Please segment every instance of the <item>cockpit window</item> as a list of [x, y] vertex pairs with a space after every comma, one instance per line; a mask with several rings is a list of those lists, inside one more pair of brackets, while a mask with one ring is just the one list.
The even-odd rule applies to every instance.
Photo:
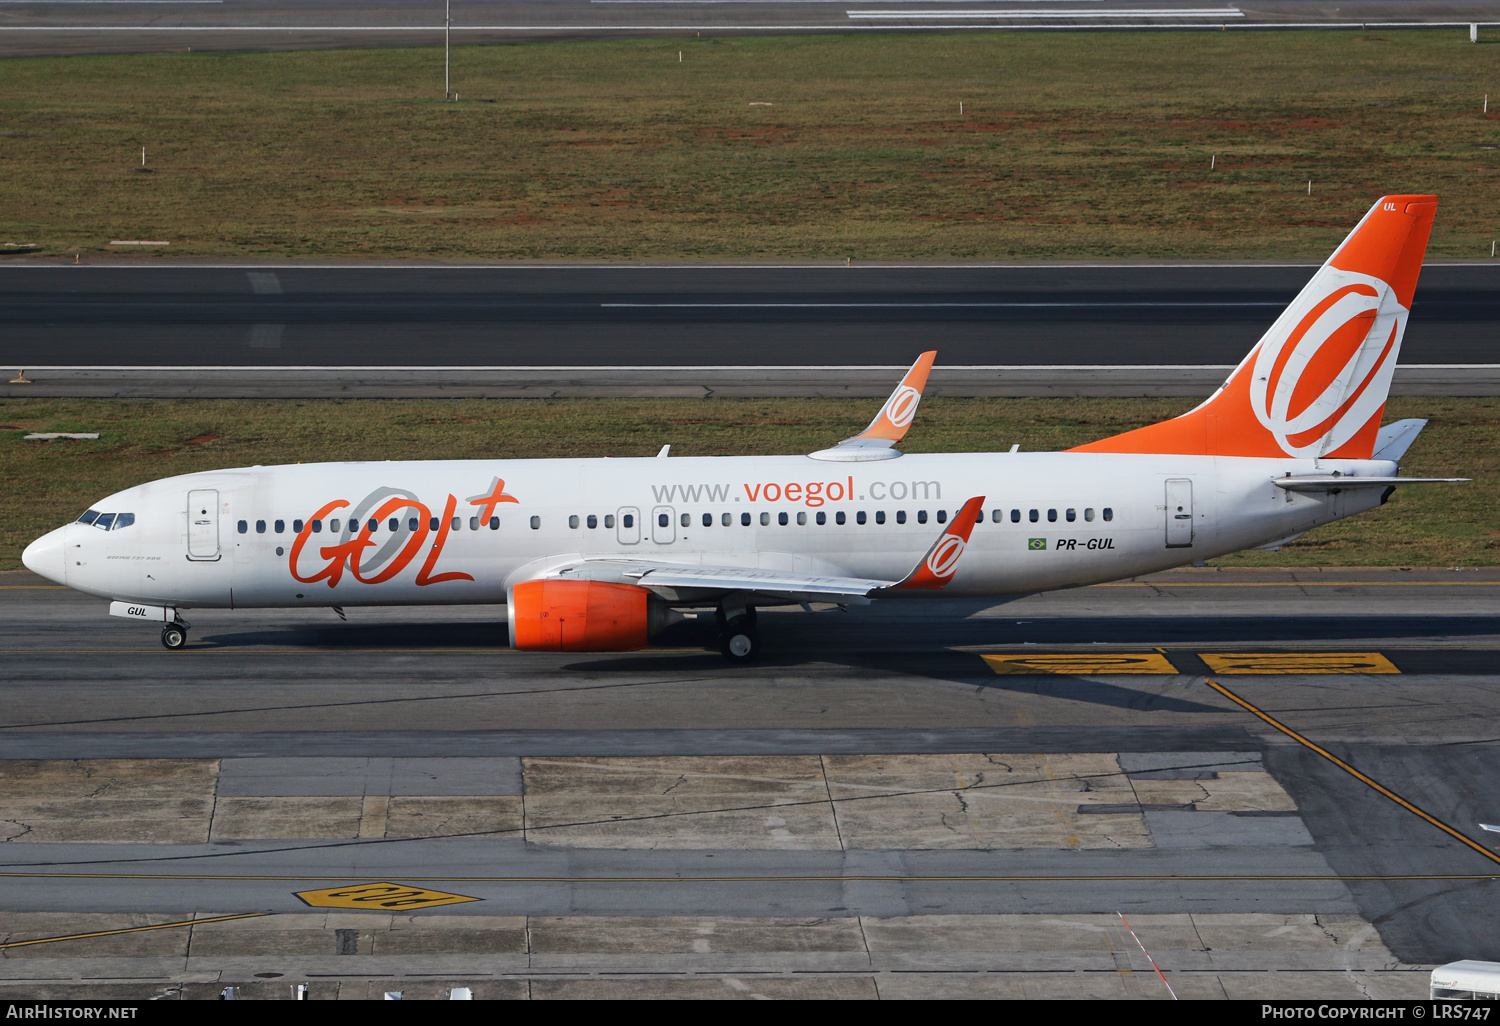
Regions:
[[120, 513], [116, 517], [111, 530], [119, 530], [133, 525], [135, 521], [135, 515], [132, 513]]
[[110, 530], [116, 515], [112, 513], [102, 513], [93, 522], [92, 526], [105, 531]]
[[80, 516], [77, 522], [85, 524], [92, 524], [100, 515], [98, 511], [90, 509]]

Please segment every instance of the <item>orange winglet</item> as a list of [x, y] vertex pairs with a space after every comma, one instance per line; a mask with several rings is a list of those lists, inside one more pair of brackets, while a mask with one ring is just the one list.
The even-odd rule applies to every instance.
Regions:
[[1176, 418], [1074, 448], [1077, 452], [1370, 459], [1437, 207], [1437, 196], [1397, 195], [1380, 199], [1208, 402]]
[[906, 579], [885, 590], [935, 590], [943, 588], [954, 575], [972, 531], [983, 510], [984, 496], [971, 497], [956, 515], [947, 528]]
[[874, 419], [864, 431], [850, 439], [883, 439], [897, 442], [902, 439], [912, 423], [937, 352], [929, 351], [920, 355]]

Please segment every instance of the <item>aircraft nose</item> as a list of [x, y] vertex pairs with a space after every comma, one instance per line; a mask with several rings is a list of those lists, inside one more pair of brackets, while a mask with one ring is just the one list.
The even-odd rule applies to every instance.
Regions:
[[60, 584], [65, 584], [66, 570], [65, 535], [66, 528], [59, 528], [34, 541], [22, 553], [22, 561], [26, 568], [37, 574]]

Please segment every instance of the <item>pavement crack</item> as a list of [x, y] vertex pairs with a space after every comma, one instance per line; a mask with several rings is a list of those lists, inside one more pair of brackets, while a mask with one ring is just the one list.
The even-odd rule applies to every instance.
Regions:
[[7, 819], [5, 820], [0, 820], [0, 823], [11, 824], [21, 828], [18, 833], [10, 833], [3, 837], [3, 842], [7, 843], [19, 840], [32, 832], [33, 828], [29, 825], [13, 819]]
[[678, 776], [677, 780], [666, 788], [661, 792], [663, 796], [667, 795], [680, 786], [684, 785], [687, 781], [686, 773]]

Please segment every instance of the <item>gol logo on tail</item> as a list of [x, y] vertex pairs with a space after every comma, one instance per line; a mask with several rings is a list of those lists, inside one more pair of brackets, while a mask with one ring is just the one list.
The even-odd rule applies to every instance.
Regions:
[[1257, 354], [1248, 396], [1255, 416], [1288, 455], [1301, 457], [1335, 451], [1351, 439], [1382, 407], [1409, 310], [1401, 306], [1389, 284], [1377, 277], [1345, 271], [1338, 274], [1339, 285], [1304, 313], [1294, 329], [1276, 343], [1263, 346]]

